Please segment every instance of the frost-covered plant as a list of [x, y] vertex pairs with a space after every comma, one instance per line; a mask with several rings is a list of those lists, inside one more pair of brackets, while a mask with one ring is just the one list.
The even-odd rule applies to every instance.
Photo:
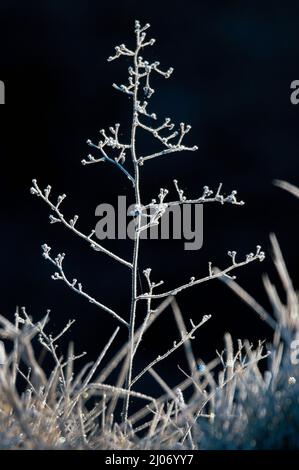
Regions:
[[[266, 449], [299, 448], [298, 365], [292, 364], [290, 350], [293, 338], [299, 337], [298, 301], [284, 265], [278, 246], [273, 238], [275, 253], [274, 260], [284, 285], [287, 278], [286, 305], [275, 294], [274, 286], [267, 290], [273, 304], [276, 321], [261, 306], [242, 290], [238, 291], [244, 301], [275, 329], [273, 341], [264, 351], [263, 341], [259, 341], [256, 347], [247, 340], [238, 340], [235, 347], [230, 334], [226, 333], [224, 339], [225, 349], [207, 364], [200, 358], [196, 359], [193, 353], [190, 337], [183, 342], [189, 371], [179, 367], [182, 379], [171, 389], [152, 365], [148, 371], [164, 392], [156, 398], [148, 394], [129, 391], [120, 386], [124, 369], [120, 370], [115, 385], [108, 384], [107, 379], [126, 357], [130, 347], [129, 340], [103, 367], [102, 362], [117, 334], [118, 326], [95, 362], [86, 364], [74, 376], [74, 361], [80, 360], [83, 354], [74, 355], [74, 345], [69, 346], [67, 357], [63, 358], [59, 350], [59, 343], [73, 322], [68, 323], [61, 333], [52, 336], [47, 333], [49, 314], [35, 324], [24, 309], [16, 312], [14, 324], [0, 314], [0, 379], [0, 448], [17, 449], [230, 449]], [[128, 396], [145, 403], [129, 417], [126, 430], [125, 423], [118, 423], [114, 416], [114, 411], [119, 398]], [[170, 307], [179, 331], [184, 331], [185, 326], [182, 314], [175, 298], [169, 297], [160, 304], [151, 318], [147, 327]], [[52, 360], [53, 366], [50, 374], [45, 373], [36, 356], [36, 339]], [[267, 357], [268, 367], [260, 368], [258, 362]], [[241, 288], [229, 279], [228, 284], [236, 290]], [[13, 348], [5, 347], [8, 342], [13, 342]], [[135, 333], [136, 339], [140, 334], [140, 326]], [[295, 321], [294, 314], [297, 310], [297, 317]]]
[[[226, 284], [264, 321], [274, 330], [273, 341], [267, 345], [268, 367], [263, 372], [256, 364], [258, 357], [262, 358], [261, 343], [257, 351], [252, 351], [252, 345], [247, 341], [234, 352], [232, 340], [228, 333], [225, 337], [226, 348], [220, 356], [223, 369], [218, 376], [218, 382], [214, 384], [212, 393], [214, 402], [209, 404], [214, 417], [212, 424], [201, 420], [197, 420], [197, 431], [198, 447], [205, 449], [299, 449], [299, 443], [299, 362], [298, 358], [299, 332], [299, 310], [298, 295], [294, 288], [288, 272], [276, 237], [272, 234], [271, 239], [274, 255], [274, 263], [283, 287], [285, 291], [286, 303], [280, 297], [275, 286], [271, 282], [266, 274], [263, 278], [264, 285], [273, 310], [274, 318], [251, 296], [233, 280], [225, 280]], [[244, 362], [244, 353], [251, 366], [244, 370], [241, 366]]]
[[[129, 339], [103, 367], [102, 361], [107, 355], [120, 327], [117, 327], [95, 362], [87, 363], [74, 375], [74, 363], [85, 354], [75, 355], [72, 343], [65, 359], [60, 352], [59, 344], [73, 322], [69, 322], [61, 332], [55, 335], [48, 334], [49, 311], [41, 321], [34, 323], [24, 308], [17, 310], [13, 324], [0, 314], [0, 365], [0, 448], [17, 449], [235, 449], [299, 449], [298, 348], [294, 350], [299, 338], [299, 308], [298, 297], [287, 270], [276, 238], [273, 234], [271, 238], [274, 254], [274, 263], [285, 292], [284, 302], [268, 277], [264, 275], [264, 284], [273, 309], [273, 316], [232, 279], [227, 277], [220, 278], [274, 330], [273, 341], [265, 346], [262, 340], [255, 346], [248, 340], [234, 342], [229, 332], [224, 335], [224, 350], [208, 363], [194, 356], [191, 342], [192, 332], [187, 335], [183, 315], [174, 296], [169, 296], [160, 303], [146, 323], [135, 329], [134, 342], [162, 315], [171, 311], [181, 337], [167, 353], [151, 363], [142, 373], [148, 373], [164, 392], [158, 397], [122, 388], [127, 369], [127, 358], [131, 345]], [[182, 345], [184, 349], [189, 371], [177, 366], [182, 378], [172, 389], [156, 370], [155, 365]], [[128, 396], [145, 403], [124, 422], [119, 422], [113, 414], [119, 399]], [[53, 364], [50, 374], [43, 371], [36, 354], [38, 342]], [[117, 378], [114, 386], [107, 381], [115, 370]], [[268, 361], [261, 368], [258, 363], [264, 359]], [[14, 347], [7, 346], [10, 341]]]
[[[209, 403], [213, 414], [213, 423], [197, 419], [197, 431], [198, 447], [205, 449], [299, 449], [299, 443], [299, 329], [299, 307], [298, 296], [289, 274], [276, 237], [272, 234], [270, 238], [273, 250], [273, 258], [275, 267], [284, 291], [284, 301], [279, 294], [276, 286], [272, 283], [267, 275], [263, 276], [264, 287], [273, 310], [273, 316], [246, 291], [232, 279], [222, 278], [225, 283], [274, 331], [273, 340], [268, 346], [268, 366], [263, 372], [256, 364], [257, 355], [261, 355], [261, 344], [257, 352], [252, 352], [252, 345], [246, 340], [244, 351], [252, 365], [244, 370], [240, 365], [244, 363], [243, 345], [238, 342], [238, 349], [234, 353], [232, 339], [228, 333], [225, 337], [225, 350], [219, 355], [222, 365], [222, 370], [218, 376], [218, 385], [215, 381], [210, 394], [214, 401]], [[299, 198], [299, 188], [285, 181], [277, 180], [273, 183]]]
[[[188, 198], [180, 187], [178, 181], [174, 180], [176, 199], [168, 200], [169, 190], [161, 188], [157, 199], [152, 199], [151, 202], [143, 201], [141, 191], [141, 178], [147, 163], [151, 160], [159, 157], [163, 159], [176, 152], [189, 151], [196, 151], [198, 147], [187, 145], [184, 140], [192, 127], [181, 121], [177, 130], [169, 117], [158, 121], [157, 115], [149, 109], [149, 100], [155, 91], [152, 86], [151, 78], [154, 73], [167, 79], [171, 76], [173, 69], [164, 70], [158, 61], [151, 62], [145, 59], [143, 55], [146, 48], [154, 44], [156, 40], [147, 38], [147, 31], [150, 25], [143, 26], [136, 20], [135, 25], [135, 45], [131, 48], [123, 44], [115, 47], [115, 53], [108, 58], [109, 63], [124, 56], [132, 60], [128, 70], [128, 81], [124, 84], [112, 84], [115, 89], [127, 95], [132, 105], [130, 120], [130, 135], [125, 143], [120, 138], [120, 127], [118, 123], [110, 127], [108, 131], [100, 130], [101, 137], [97, 144], [88, 139], [88, 144], [97, 154], [82, 160], [83, 165], [95, 164], [104, 162], [112, 164], [131, 182], [135, 197], [135, 235], [132, 252], [132, 258], [128, 260], [122, 258], [115, 253], [107, 249], [95, 239], [95, 230], [85, 233], [78, 227], [78, 214], [70, 219], [63, 214], [61, 206], [66, 194], [61, 195], [56, 199], [51, 199], [51, 185], [42, 190], [37, 181], [33, 179], [32, 193], [47, 203], [52, 211], [50, 218], [50, 223], [61, 223], [84, 240], [96, 251], [106, 254], [115, 261], [124, 265], [131, 272], [131, 312], [118, 312], [91, 296], [77, 279], [68, 279], [63, 267], [64, 252], [51, 257], [51, 248], [46, 244], [42, 244], [43, 256], [55, 266], [56, 270], [52, 276], [53, 280], [62, 280], [74, 291], [83, 296], [91, 303], [113, 316], [121, 325], [127, 327], [129, 340], [128, 359], [124, 365], [118, 385], [128, 392], [125, 395], [123, 419], [127, 430], [130, 398], [133, 386], [147, 372], [153, 373], [153, 366], [165, 358], [182, 345], [188, 343], [197, 329], [211, 317], [206, 315], [201, 320], [191, 321], [190, 329], [184, 328], [180, 341], [176, 343], [167, 351], [134, 375], [134, 360], [143, 336], [155, 311], [152, 304], [156, 299], [169, 298], [188, 288], [213, 279], [223, 277], [230, 278], [230, 271], [256, 260], [263, 261], [264, 255], [259, 245], [254, 253], [250, 253], [243, 259], [237, 260], [235, 251], [227, 252], [232, 261], [225, 269], [215, 270], [210, 262], [206, 274], [201, 277], [193, 276], [182, 285], [168, 288], [163, 291], [158, 290], [163, 281], [157, 283], [152, 280], [150, 267], [143, 270], [148, 287], [147, 293], [140, 293], [138, 287], [138, 274], [141, 232], [158, 224], [168, 208], [172, 206], [194, 203], [218, 202], [222, 204], [229, 203], [236, 205], [245, 204], [237, 199], [235, 190], [228, 195], [222, 194], [222, 183], [215, 192], [205, 185], [201, 196], [194, 198]], [[161, 145], [161, 150], [151, 154], [139, 155], [136, 149], [137, 130], [148, 134]], [[137, 307], [140, 303], [144, 307], [141, 327], [136, 331]], [[127, 158], [131, 159], [133, 170], [132, 174], [127, 164]], [[151, 216], [146, 215], [149, 208]]]
[[[74, 355], [74, 346], [70, 344], [67, 357], [63, 358], [59, 350], [59, 342], [72, 323], [68, 323], [63, 331], [54, 336], [47, 333], [49, 317], [48, 313], [41, 321], [34, 323], [24, 308], [16, 312], [14, 324], [0, 314], [0, 353], [0, 447], [12, 449], [152, 449], [196, 449], [197, 445], [194, 439], [198, 435], [197, 420], [202, 419], [210, 421], [214, 419], [213, 403], [213, 370], [219, 362], [219, 357], [205, 365], [201, 360], [195, 361], [189, 337], [184, 340], [185, 351], [190, 366], [194, 366], [191, 376], [181, 369], [184, 378], [174, 389], [170, 388], [152, 366], [148, 371], [165, 393], [158, 397], [122, 388], [119, 384], [122, 380], [123, 370], [119, 373], [116, 385], [106, 384], [109, 376], [126, 356], [130, 348], [129, 340], [103, 368], [102, 362], [117, 334], [118, 326], [95, 362], [87, 364], [74, 376], [74, 363], [85, 354]], [[118, 423], [114, 416], [115, 407], [120, 397], [125, 398], [127, 395], [146, 404], [128, 418], [128, 422]], [[171, 297], [161, 303], [151, 318], [151, 322], [155, 321], [166, 308], [171, 306], [179, 331], [184, 325], [184, 321], [176, 301]], [[52, 359], [53, 367], [50, 374], [45, 373], [36, 356], [36, 340], [40, 343], [45, 353]], [[253, 360], [243, 361], [239, 367], [244, 371], [263, 357], [261, 345]], [[185, 393], [190, 388], [196, 390], [190, 400], [186, 400]], [[5, 347], [8, 342], [13, 342], [13, 348]], [[141, 330], [137, 328], [135, 337], [139, 336]]]

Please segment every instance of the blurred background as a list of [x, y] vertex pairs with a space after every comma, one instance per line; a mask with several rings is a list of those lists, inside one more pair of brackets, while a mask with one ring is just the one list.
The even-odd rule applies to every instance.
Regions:
[[[158, 195], [160, 186], [170, 189], [175, 197], [172, 180], [176, 177], [189, 197], [199, 196], [205, 184], [215, 190], [222, 181], [224, 193], [238, 190], [238, 197], [246, 201], [245, 207], [211, 204], [204, 207], [204, 244], [200, 251], [185, 251], [182, 241], [143, 241], [140, 269], [151, 267], [154, 280], [164, 279], [166, 289], [177, 286], [193, 276], [207, 275], [208, 260], [223, 268], [231, 262], [226, 251], [237, 250], [239, 260], [260, 244], [268, 255], [264, 263], [253, 263], [237, 272], [238, 282], [265, 307], [270, 309], [262, 284], [262, 274], [267, 271], [274, 282], [277, 278], [271, 263], [269, 232], [276, 233], [295, 285], [299, 279], [298, 219], [299, 205], [295, 198], [273, 185], [275, 177], [298, 185], [299, 107], [290, 103], [290, 83], [299, 78], [299, 4], [291, 1], [167, 1], [161, 2], [71, 0], [31, 1], [0, 0], [0, 78], [6, 84], [6, 104], [0, 108], [1, 203], [1, 313], [12, 319], [16, 305], [24, 306], [36, 321], [51, 309], [50, 331], [58, 332], [70, 317], [77, 320], [65, 340], [75, 340], [76, 352], [87, 351], [89, 359], [95, 358], [116, 326], [113, 319], [69, 290], [61, 281], [51, 281], [52, 266], [41, 257], [41, 243], [49, 243], [54, 253], [66, 252], [65, 268], [67, 276], [78, 278], [90, 294], [128, 318], [130, 295], [130, 271], [103, 254], [94, 252], [89, 246], [58, 224], [49, 225], [49, 210], [42, 201], [30, 195], [31, 180], [36, 177], [43, 188], [51, 183], [54, 197], [65, 192], [68, 197], [63, 205], [66, 216], [80, 215], [78, 226], [88, 233], [96, 225], [95, 207], [102, 202], [116, 203], [118, 195], [128, 195], [128, 201], [132, 202], [132, 187], [124, 175], [107, 163], [82, 167], [80, 161], [91, 151], [86, 144], [88, 137], [97, 142], [100, 129], [119, 122], [126, 140], [131, 116], [131, 103], [127, 96], [114, 90], [111, 83], [125, 83], [129, 61], [126, 57], [109, 64], [106, 60], [116, 45], [123, 43], [132, 48], [134, 43], [134, 19], [151, 23], [150, 36], [157, 39], [157, 43], [143, 55], [151, 60], [159, 60], [163, 69], [174, 66], [174, 73], [169, 81], [158, 76], [153, 79], [154, 94], [149, 106], [162, 122], [167, 115], [177, 124], [183, 121], [193, 126], [185, 141], [200, 148], [197, 152], [185, 152], [150, 161], [142, 167], [142, 194], [145, 204]], [[223, 334], [229, 330], [235, 338], [264, 339], [271, 337], [271, 331], [220, 281], [215, 280], [184, 292], [176, 297], [186, 321], [191, 317], [195, 321], [205, 314], [213, 314], [212, 319], [198, 332], [194, 347], [196, 355], [208, 360], [214, 357], [216, 347], [221, 351]], [[158, 354], [163, 353], [179, 335], [168, 308], [144, 339], [136, 365], [136, 371]], [[159, 368], [164, 378], [175, 383], [181, 375], [176, 366], [184, 360], [179, 353]], [[105, 246], [128, 260], [132, 254], [132, 241], [103, 241]], [[152, 144], [139, 135], [140, 154]], [[122, 332], [115, 344], [120, 345], [126, 334]]]

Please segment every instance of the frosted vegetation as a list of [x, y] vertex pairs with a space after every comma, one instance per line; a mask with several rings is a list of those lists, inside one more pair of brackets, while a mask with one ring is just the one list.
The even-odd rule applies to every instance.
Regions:
[[[51, 448], [108, 449], [243, 449], [298, 448], [299, 425], [296, 344], [299, 332], [298, 298], [288, 274], [277, 239], [272, 234], [273, 260], [285, 292], [285, 302], [280, 298], [276, 289], [267, 276], [262, 279], [274, 312], [269, 313], [238, 284], [232, 272], [254, 261], [263, 261], [265, 255], [260, 246], [246, 256], [238, 256], [235, 251], [228, 252], [228, 265], [220, 269], [210, 262], [205, 273], [188, 278], [182, 285], [164, 288], [164, 281], [154, 282], [151, 268], [140, 266], [141, 233], [144, 228], [143, 220], [147, 217], [147, 228], [157, 225], [169, 206], [198, 203], [213, 203], [243, 205], [234, 190], [226, 196], [222, 191], [222, 184], [214, 191], [205, 185], [201, 194], [195, 197], [186, 196], [178, 181], [174, 180], [175, 199], [170, 198], [168, 189], [161, 188], [157, 197], [149, 202], [142, 199], [142, 178], [146, 178], [146, 167], [153, 158], [160, 158], [163, 166], [177, 152], [194, 152], [198, 148], [185, 142], [191, 126], [181, 122], [177, 130], [169, 117], [161, 120], [149, 108], [149, 100], [154, 92], [151, 83], [152, 73], [168, 79], [174, 69], [163, 70], [159, 62], [149, 62], [142, 57], [146, 48], [154, 45], [155, 40], [147, 38], [148, 23], [144, 26], [135, 21], [135, 45], [131, 49], [122, 43], [109, 58], [109, 63], [124, 56], [131, 60], [126, 84], [112, 84], [115, 89], [128, 96], [132, 108], [128, 118], [132, 129], [125, 143], [120, 141], [120, 124], [100, 131], [101, 136], [98, 142], [87, 141], [94, 154], [82, 160], [83, 166], [111, 164], [129, 180], [135, 197], [135, 236], [131, 259], [125, 259], [107, 249], [96, 239], [94, 230], [82, 231], [77, 215], [70, 218], [64, 214], [62, 207], [66, 194], [54, 196], [50, 185], [44, 189], [35, 179], [30, 191], [50, 207], [50, 223], [61, 224], [87, 243], [97, 257], [109, 256], [112, 263], [122, 264], [131, 294], [130, 312], [119, 312], [100, 301], [100, 289], [95, 299], [77, 279], [72, 279], [63, 267], [64, 253], [53, 254], [50, 246], [42, 244], [42, 256], [55, 268], [51, 278], [61, 282], [99, 309], [99, 314], [113, 316], [115, 329], [94, 363], [86, 363], [79, 373], [74, 374], [74, 363], [84, 355], [75, 355], [73, 343], [69, 345], [66, 357], [59, 351], [64, 342], [64, 335], [72, 325], [72, 320], [56, 336], [49, 333], [49, 312], [39, 321], [33, 320], [24, 308], [16, 310], [14, 324], [0, 315], [0, 448], [46, 449]], [[176, 297], [179, 292], [216, 279], [222, 281], [273, 329], [273, 342], [252, 344], [250, 340], [234, 341], [229, 333], [225, 333], [223, 351], [215, 353], [215, 358], [208, 363], [194, 355], [192, 343], [207, 321], [214, 321], [209, 314], [197, 319], [186, 319]], [[177, 326], [178, 337], [168, 339], [168, 345], [153, 361], [136, 371], [135, 359], [144, 336], [149, 335], [152, 324], [158, 321], [161, 314], [170, 316]], [[188, 366], [186, 370], [179, 365], [177, 386], [170, 388], [155, 366], [164, 360], [165, 366], [173, 353], [179, 349], [184, 351]], [[137, 155], [136, 144], [138, 131], [148, 133], [161, 146], [161, 150], [149, 155]], [[136, 390], [135, 385], [145, 375], [161, 388], [162, 395], [154, 396]], [[127, 340], [116, 354], [111, 355], [111, 348], [121, 328], [127, 330]], [[53, 364], [51, 373], [42, 369], [36, 355], [41, 348]], [[138, 269], [142, 270], [148, 288], [146, 294], [138, 291]], [[298, 189], [278, 180], [278, 185], [298, 196]], [[151, 209], [149, 219], [145, 209]]]

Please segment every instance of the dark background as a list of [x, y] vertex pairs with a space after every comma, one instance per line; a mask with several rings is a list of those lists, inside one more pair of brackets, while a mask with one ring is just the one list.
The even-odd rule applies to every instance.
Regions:
[[[132, 196], [132, 188], [126, 178], [113, 167], [106, 164], [83, 167], [80, 162], [89, 152], [87, 137], [97, 141], [99, 130], [120, 121], [125, 134], [131, 114], [131, 104], [126, 96], [112, 89], [111, 84], [124, 82], [129, 61], [124, 58], [109, 64], [106, 59], [120, 42], [133, 47], [135, 19], [152, 24], [151, 34], [158, 42], [147, 52], [150, 59], [160, 60], [162, 68], [175, 67], [170, 81], [159, 77], [153, 81], [156, 92], [149, 107], [162, 119], [168, 115], [177, 123], [182, 121], [193, 124], [187, 143], [199, 145], [199, 151], [181, 153], [148, 162], [142, 169], [143, 196], [146, 203], [157, 194], [161, 186], [172, 189], [172, 179], [177, 178], [189, 196], [199, 196], [204, 184], [216, 189], [221, 181], [226, 192], [236, 188], [240, 198], [246, 201], [245, 207], [212, 205], [204, 207], [204, 246], [199, 252], [184, 251], [182, 242], [142, 242], [141, 269], [151, 266], [155, 280], [165, 279], [165, 288], [171, 288], [194, 276], [206, 276], [208, 260], [224, 268], [228, 263], [227, 250], [236, 250], [241, 258], [261, 244], [268, 255], [265, 263], [254, 263], [238, 271], [238, 282], [265, 306], [270, 308], [262, 286], [262, 273], [268, 271], [276, 281], [270, 258], [269, 232], [274, 231], [280, 241], [291, 275], [298, 286], [298, 200], [271, 184], [276, 177], [298, 185], [299, 108], [290, 103], [290, 83], [299, 77], [299, 2], [251, 1], [120, 2], [82, 1], [0, 1], [0, 78], [6, 84], [6, 105], [0, 108], [1, 124], [0, 150], [1, 160], [1, 286], [0, 309], [2, 314], [11, 318], [17, 305], [25, 305], [34, 319], [40, 318], [48, 307], [52, 310], [51, 330], [56, 331], [71, 317], [77, 320], [66, 340], [75, 339], [77, 352], [87, 350], [89, 359], [96, 356], [116, 325], [113, 319], [72, 292], [63, 283], [49, 279], [54, 269], [41, 256], [40, 244], [47, 242], [55, 253], [66, 252], [65, 270], [69, 276], [78, 278], [89, 293], [129, 318], [130, 271], [102, 254], [97, 254], [60, 225], [49, 225], [47, 206], [29, 193], [32, 178], [36, 178], [43, 187], [51, 183], [54, 196], [65, 192], [68, 196], [63, 208], [66, 215], [80, 214], [78, 226], [87, 232], [96, 225], [95, 207], [102, 202], [116, 202], [117, 194]], [[179, 294], [177, 299], [187, 321], [191, 316], [196, 322], [203, 314], [212, 313], [214, 318], [198, 332], [194, 346], [196, 353], [206, 359], [212, 358], [216, 348], [221, 349], [223, 333], [229, 330], [237, 338], [270, 338], [271, 332], [236, 296], [217, 280]], [[178, 333], [168, 309], [144, 341], [136, 365], [136, 370], [172, 344]], [[109, 241], [104, 245], [127, 259], [131, 256], [132, 242]], [[171, 381], [178, 375], [179, 354], [159, 369]], [[119, 337], [119, 345], [125, 337], [123, 332]]]

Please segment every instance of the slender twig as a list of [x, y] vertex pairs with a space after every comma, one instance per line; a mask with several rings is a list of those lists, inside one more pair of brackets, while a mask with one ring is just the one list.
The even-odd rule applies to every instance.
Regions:
[[58, 272], [55, 272], [52, 276], [52, 280], [63, 280], [67, 286], [71, 288], [73, 291], [86, 298], [89, 302], [106, 311], [120, 322], [129, 328], [129, 324], [126, 321], [110, 308], [103, 304], [99, 302], [88, 294], [82, 290], [82, 284], [78, 282], [76, 278], [71, 281], [69, 281], [64, 272], [63, 268], [62, 263], [64, 259], [64, 253], [58, 254], [54, 260], [49, 253], [51, 249], [48, 245], [45, 244], [42, 246], [43, 250], [43, 254], [44, 258], [50, 261], [58, 270]]
[[[127, 343], [125, 343], [112, 359], [105, 367], [101, 372], [99, 376], [97, 377], [96, 382], [105, 382], [109, 376], [115, 369], [122, 360], [128, 353], [130, 346], [129, 340]], [[140, 327], [136, 329], [134, 336], [134, 341], [136, 341], [142, 330], [145, 332], [168, 306], [171, 302], [172, 298], [171, 296], [168, 298], [164, 299], [161, 303], [150, 316], [148, 321], [144, 327], [144, 322]]]
[[193, 337], [194, 332], [211, 318], [211, 315], [204, 315], [204, 316], [201, 321], [201, 322], [196, 325], [193, 324], [192, 319], [191, 321], [192, 329], [188, 332], [190, 333], [185, 332], [180, 341], [176, 343], [177, 342], [174, 342], [173, 347], [168, 350], [167, 352], [162, 355], [160, 355], [143, 369], [132, 381], [131, 384], [132, 385], [138, 381], [145, 373], [155, 365], [163, 360], [173, 353], [174, 351], [184, 344], [185, 340], [192, 339]]
[[[89, 161], [85, 160], [86, 159], [82, 160], [82, 164], [84, 165], [92, 163], [97, 163], [103, 161], [107, 161], [112, 164], [117, 166], [127, 177], [132, 183], [133, 187], [135, 186], [135, 181], [134, 179], [126, 169], [117, 160], [110, 158], [104, 150], [102, 145], [96, 146], [98, 145], [93, 144], [89, 139], [87, 142], [90, 146], [95, 148], [101, 151], [103, 158], [98, 159], [94, 159], [91, 155], [87, 156], [89, 157]], [[131, 147], [127, 146], [124, 148], [129, 148]]]
[[94, 230], [88, 235], [84, 234], [75, 227], [75, 224], [78, 218], [79, 217], [74, 218], [69, 222], [65, 219], [64, 215], [60, 212], [59, 207], [61, 203], [65, 197], [65, 195], [58, 196], [58, 201], [56, 205], [51, 202], [49, 198], [51, 188], [52, 187], [48, 186], [45, 191], [45, 195], [39, 187], [36, 180], [32, 180], [33, 186], [31, 189], [31, 193], [36, 195], [49, 205], [52, 210], [58, 218], [49, 217], [52, 223], [61, 222], [68, 228], [81, 238], [88, 242], [95, 251], [103, 252], [117, 261], [125, 265], [130, 268], [132, 268], [132, 264], [129, 262], [121, 258], [105, 248], [92, 238], [95, 232]]
[[[180, 308], [175, 298], [174, 298], [171, 303], [172, 310], [180, 333], [183, 337], [183, 332], [186, 331], [186, 328], [182, 313]], [[189, 368], [191, 374], [195, 372], [196, 366], [196, 361], [194, 356], [190, 339], [189, 339], [185, 341], [184, 346], [186, 357], [188, 362]]]
[[[174, 296], [180, 292], [186, 289], [210, 280], [218, 278], [222, 276], [227, 276], [229, 272], [235, 269], [248, 264], [253, 261], [258, 260], [263, 261], [264, 257], [264, 252], [260, 251], [260, 246], [258, 246], [256, 254], [251, 253], [247, 255], [245, 260], [239, 263], [235, 262], [228, 267], [222, 270], [218, 270], [215, 272], [213, 272], [210, 266], [209, 275], [199, 279], [195, 279], [195, 277], [192, 277], [189, 282], [171, 290], [167, 291], [163, 293], [155, 294], [146, 293], [138, 296], [138, 300], [147, 299], [149, 298], [154, 299], [162, 298], [170, 295]], [[231, 253], [236, 253], [234, 252], [228, 252]]]

